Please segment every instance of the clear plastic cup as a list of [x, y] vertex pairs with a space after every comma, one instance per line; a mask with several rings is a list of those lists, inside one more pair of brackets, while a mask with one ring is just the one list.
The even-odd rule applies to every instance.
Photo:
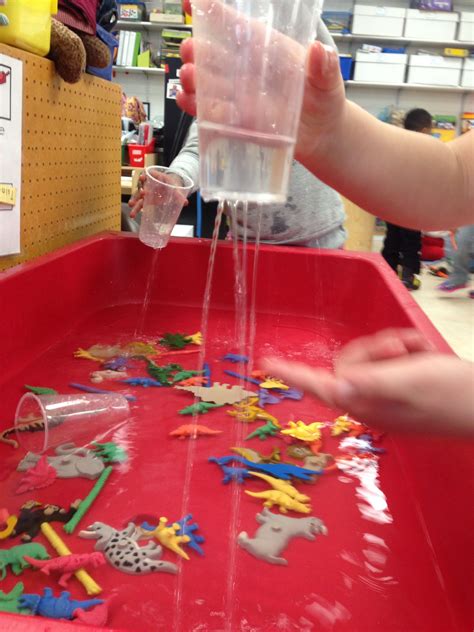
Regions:
[[79, 448], [87, 445], [93, 441], [101, 438], [118, 427], [130, 417], [130, 410], [127, 400], [120, 394], [48, 395], [36, 395], [32, 393], [26, 393], [19, 402], [16, 410], [15, 417], [16, 439], [25, 451], [40, 454], [51, 448], [64, 444], [73, 443]]
[[318, 17], [320, 13], [320, 0], [193, 0], [193, 30], [196, 71], [196, 89], [200, 155], [200, 186], [203, 199], [211, 199], [268, 203], [283, 203], [286, 198], [304, 91], [306, 53], [309, 45], [315, 38]]
[[176, 176], [169, 168], [158, 166], [151, 166], [146, 169], [145, 195], [139, 234], [139, 239], [147, 245], [155, 249], [161, 249], [166, 246], [186, 200], [194, 185], [193, 181], [188, 176]]

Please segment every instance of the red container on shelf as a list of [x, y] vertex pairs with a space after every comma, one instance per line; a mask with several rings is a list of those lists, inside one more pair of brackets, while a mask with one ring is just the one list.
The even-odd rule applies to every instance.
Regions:
[[[78, 532], [98, 520], [121, 530], [130, 522], [157, 522], [162, 515], [174, 521], [191, 512], [205, 540], [203, 557], [190, 550], [190, 560], [181, 560], [177, 575], [159, 573], [131, 576], [106, 565], [89, 571], [111, 603], [106, 631], [147, 632], [204, 630], [214, 632], [225, 630], [357, 632], [471, 632], [473, 617], [473, 565], [469, 562], [474, 526], [472, 503], [474, 443], [451, 439], [389, 434], [380, 441], [386, 453], [381, 456], [378, 475], [331, 471], [323, 475], [315, 485], [297, 483], [299, 489], [312, 497], [312, 514], [325, 522], [328, 532], [312, 542], [297, 537], [283, 553], [288, 566], [273, 565], [255, 558], [237, 545], [237, 535], [244, 530], [252, 537], [259, 526], [256, 517], [263, 505], [243, 492], [264, 490], [261, 481], [222, 485], [222, 473], [208, 458], [230, 454], [230, 446], [242, 446], [268, 454], [277, 443], [285, 462], [288, 458], [285, 445], [280, 438], [243, 440], [254, 427], [232, 421], [223, 407], [210, 412], [198, 422], [223, 432], [191, 442], [172, 439], [168, 433], [187, 421], [177, 413], [193, 399], [175, 388], [141, 388], [112, 381], [103, 388], [136, 395], [132, 419], [113, 436], [127, 448], [128, 462], [115, 465], [109, 481], [73, 536], [65, 533], [60, 523], [53, 524], [73, 553], [92, 552], [97, 541], [78, 537]], [[98, 363], [72, 357], [76, 348], [136, 341], [136, 324], [140, 318], [150, 267], [157, 262], [156, 282], [149, 285], [149, 307], [140, 339], [156, 340], [166, 332], [193, 333], [199, 329], [210, 247], [208, 240], [173, 239], [155, 261], [154, 252], [131, 234], [107, 233], [90, 238], [0, 274], [0, 326], [4, 334], [0, 348], [0, 431], [11, 425], [25, 383], [50, 387], [71, 394], [70, 382], [88, 383], [90, 372], [99, 369]], [[342, 344], [386, 327], [415, 327], [443, 354], [452, 351], [379, 255], [277, 246], [260, 247], [256, 305], [255, 358], [278, 354], [329, 369]], [[216, 253], [206, 355], [214, 381], [229, 383], [223, 355], [236, 352], [233, 243], [221, 242]], [[15, 515], [27, 499], [64, 506], [89, 494], [93, 482], [84, 478], [62, 479], [27, 496], [14, 494], [21, 474], [14, 469], [24, 453], [0, 442], [0, 505]], [[339, 412], [306, 395], [300, 403], [287, 400], [268, 409], [284, 424], [293, 419], [332, 421]], [[0, 630], [37, 632], [85, 630], [81, 624], [0, 613]], [[57, 596], [61, 590], [54, 577], [26, 568], [21, 577], [26, 593], [40, 593], [49, 585]], [[179, 362], [187, 369], [197, 369], [197, 354], [164, 356], [158, 363]], [[324, 434], [323, 452], [340, 455], [339, 439]], [[67, 586], [75, 600], [88, 598], [82, 586], [73, 577]], [[7, 594], [19, 580], [9, 571], [0, 588]], [[251, 285], [254, 250], [249, 246], [247, 288]], [[130, 370], [130, 376], [147, 375], [143, 364]], [[7, 549], [20, 540], [1, 540], [0, 549]], [[165, 550], [163, 560], [177, 562], [177, 555]], [[54, 553], [41, 534], [36, 540]]]
[[130, 144], [128, 145], [129, 157], [130, 166], [139, 167], [143, 168], [145, 165], [145, 155], [154, 153], [155, 139], [153, 138], [149, 144], [145, 145]]

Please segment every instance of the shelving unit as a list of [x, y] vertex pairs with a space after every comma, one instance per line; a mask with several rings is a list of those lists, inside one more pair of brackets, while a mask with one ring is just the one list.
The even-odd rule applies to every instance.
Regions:
[[114, 71], [122, 73], [137, 73], [152, 74], [164, 76], [166, 72], [161, 68], [151, 68], [131, 66], [114, 66], [113, 69]]
[[129, 21], [119, 20], [117, 23], [116, 28], [120, 30], [144, 30], [157, 31], [167, 28], [173, 29], [192, 30], [192, 25], [188, 25], [176, 23], [155, 22], [143, 21]]
[[397, 83], [381, 83], [358, 81], [351, 80], [344, 83], [348, 87], [376, 88], [383, 89], [397, 89], [395, 90], [403, 89], [421, 91], [450, 92], [455, 93], [463, 93], [465, 94], [474, 93], [474, 90], [465, 87], [457, 86], [449, 86], [429, 85], [419, 84]]
[[332, 33], [333, 38], [336, 42], [345, 42], [350, 43], [355, 42], [378, 43], [393, 43], [409, 45], [423, 45], [433, 47], [468, 48], [474, 48], [474, 42], [463, 42], [456, 40], [446, 40], [446, 41], [422, 39], [414, 39], [403, 37], [389, 37], [368, 35], [348, 34], [342, 34]]

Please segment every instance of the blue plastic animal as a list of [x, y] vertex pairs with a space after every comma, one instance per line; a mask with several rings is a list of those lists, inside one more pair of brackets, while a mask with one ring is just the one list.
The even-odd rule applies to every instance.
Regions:
[[266, 389], [259, 389], [259, 401], [258, 403], [259, 407], [263, 407], [267, 404], [277, 404], [281, 402], [281, 399], [272, 394]]
[[[232, 463], [239, 463], [245, 467], [239, 468], [248, 471], [258, 471], [283, 480], [289, 480], [292, 478], [303, 481], [311, 481], [315, 475], [323, 474], [323, 470], [312, 470], [304, 468], [288, 463], [279, 463], [271, 464], [255, 463], [237, 455], [232, 455], [219, 458], [211, 457], [209, 461], [217, 463], [222, 469]], [[242, 475], [242, 477], [234, 477], [233, 480], [242, 483], [246, 477]], [[231, 470], [236, 468], [227, 468]]]
[[303, 397], [303, 392], [295, 388], [289, 388], [289, 389], [278, 391], [281, 398], [282, 399], [301, 400]]
[[118, 357], [104, 362], [103, 367], [105, 369], [117, 371], [121, 371], [129, 368], [130, 359], [123, 356]]
[[[192, 514], [188, 514], [180, 520], [176, 521], [172, 521], [172, 524], [176, 524], [180, 526], [180, 530], [176, 531], [176, 535], [181, 536], [187, 536], [191, 539], [185, 544], [197, 552], [199, 555], [204, 556], [204, 551], [200, 545], [205, 542], [205, 538], [201, 535], [195, 533], [200, 527], [197, 523], [191, 523], [193, 517]], [[156, 525], [154, 526], [147, 522], [144, 522], [140, 525], [142, 529], [153, 531], [156, 529]]]
[[77, 600], [71, 599], [68, 591], [61, 592], [59, 597], [55, 597], [51, 588], [44, 588], [43, 595], [35, 594], [23, 594], [19, 599], [19, 607], [30, 610], [32, 614], [55, 619], [67, 619], [71, 620], [75, 618], [81, 619], [84, 612], [104, 603], [102, 599]]
[[210, 365], [208, 363], [204, 363], [203, 366], [203, 376], [205, 379], [205, 383], [202, 385], [205, 387], [210, 387], [212, 386], [211, 373]]
[[137, 386], [141, 386], [145, 388], [152, 387], [161, 387], [162, 385], [160, 382], [154, 379], [146, 377], [137, 377], [133, 378], [129, 378], [119, 381], [128, 385]]
[[235, 378], [241, 380], [251, 383], [258, 386], [260, 385], [260, 381], [254, 378], [248, 376], [242, 375], [233, 371], [228, 370], [224, 370], [225, 374]]
[[244, 468], [232, 466], [229, 466], [222, 462], [224, 459], [229, 458], [233, 459], [233, 457], [225, 457], [218, 459], [214, 457], [211, 457], [207, 460], [210, 462], [216, 463], [221, 469], [224, 475], [222, 482], [223, 484], [227, 484], [234, 481], [240, 484], [244, 483], [245, 479], [250, 477], [249, 468]]
[[243, 363], [247, 364], [249, 362], [249, 358], [247, 357], [248, 356], [229, 353], [224, 356], [223, 359], [229, 361], [233, 363]]

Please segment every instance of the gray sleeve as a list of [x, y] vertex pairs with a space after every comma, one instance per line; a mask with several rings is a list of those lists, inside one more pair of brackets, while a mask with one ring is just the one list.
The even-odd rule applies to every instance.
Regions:
[[198, 135], [197, 123], [194, 120], [189, 129], [184, 145], [179, 153], [170, 165], [171, 170], [178, 175], [190, 177], [194, 183], [192, 193], [196, 191], [199, 187], [199, 158]]

